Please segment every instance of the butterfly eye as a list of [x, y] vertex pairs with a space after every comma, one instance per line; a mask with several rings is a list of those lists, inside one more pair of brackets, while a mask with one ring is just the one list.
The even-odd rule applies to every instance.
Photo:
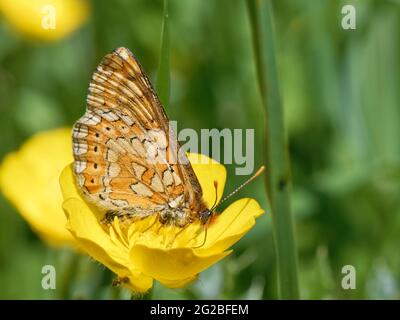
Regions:
[[200, 220], [203, 225], [207, 223], [212, 214], [212, 211], [211, 210], [207, 210], [200, 213]]

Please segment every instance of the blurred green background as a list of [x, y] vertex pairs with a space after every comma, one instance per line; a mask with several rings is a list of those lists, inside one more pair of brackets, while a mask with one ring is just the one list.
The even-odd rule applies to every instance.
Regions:
[[[307, 299], [400, 299], [400, 72], [400, 1], [373, 1], [283, 0], [274, 2], [277, 61], [288, 136], [293, 180], [292, 202], [298, 244], [301, 297]], [[48, 129], [71, 125], [84, 113], [87, 88], [92, 72], [105, 54], [120, 46], [128, 47], [136, 55], [155, 84], [159, 58], [162, 15], [162, 1], [128, 0], [106, 1], [92, 1], [88, 22], [71, 35], [53, 42], [49, 42], [27, 37], [17, 31], [0, 15], [0, 158], [16, 149], [34, 133]], [[254, 128], [256, 167], [262, 163], [262, 110], [257, 81], [246, 2], [242, 0], [169, 0], [171, 46], [171, 99], [168, 114], [171, 119], [176, 119], [180, 128]], [[9, 202], [0, 194], [0, 298], [109, 298], [113, 293], [110, 284], [112, 277], [102, 266], [85, 257], [77, 258], [67, 249], [48, 248], [39, 239]], [[277, 299], [276, 270], [270, 213], [260, 218], [254, 229], [235, 245], [233, 254], [201, 274], [200, 280], [186, 289], [170, 290], [157, 284], [152, 298], [230, 298]], [[45, 291], [41, 287], [41, 269], [44, 264], [55, 264], [60, 275], [72, 280], [54, 290]], [[263, 208], [268, 208], [262, 178], [242, 190], [237, 197], [251, 196], [257, 199]], [[343, 30], [341, 26], [341, 7], [346, 4], [355, 5], [357, 12], [357, 30]], [[342, 266], [352, 264], [357, 270], [357, 287], [354, 291], [341, 289]], [[234, 176], [235, 165], [228, 165], [227, 192], [243, 181], [244, 176]], [[73, 276], [68, 276], [69, 267], [77, 259]], [[117, 292], [119, 298], [130, 298], [127, 292]]]

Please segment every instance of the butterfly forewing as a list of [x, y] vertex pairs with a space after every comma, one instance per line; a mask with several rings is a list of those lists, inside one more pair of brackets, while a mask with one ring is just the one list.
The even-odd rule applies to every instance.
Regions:
[[88, 200], [106, 211], [139, 218], [158, 213], [178, 225], [183, 225], [197, 217], [201, 210], [205, 209], [202, 199], [201, 188], [186, 155], [179, 150], [179, 145], [174, 133], [170, 128], [168, 119], [150, 82], [137, 61], [127, 48], [120, 48], [105, 56], [93, 75], [89, 88], [86, 113], [74, 124], [73, 135], [74, 171], [77, 183]]

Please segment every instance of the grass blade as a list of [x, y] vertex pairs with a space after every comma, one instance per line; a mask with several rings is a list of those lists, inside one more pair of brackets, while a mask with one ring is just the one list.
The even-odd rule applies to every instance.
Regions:
[[252, 32], [258, 78], [261, 93], [265, 119], [264, 124], [264, 160], [267, 171], [265, 175], [265, 181], [267, 188], [267, 193], [271, 207], [273, 219], [274, 238], [277, 258], [278, 278], [278, 294], [281, 299], [299, 299], [297, 257], [293, 221], [290, 206], [290, 188], [291, 184], [289, 159], [284, 128], [282, 103], [279, 90], [274, 48], [274, 40], [272, 14], [272, 8], [270, 0], [247, 0], [250, 21]]
[[165, 109], [168, 109], [169, 104], [170, 90], [170, 49], [169, 28], [168, 5], [168, 0], [164, 0], [163, 18], [161, 35], [160, 58], [159, 63], [158, 76], [156, 84], [157, 90], [158, 95]]

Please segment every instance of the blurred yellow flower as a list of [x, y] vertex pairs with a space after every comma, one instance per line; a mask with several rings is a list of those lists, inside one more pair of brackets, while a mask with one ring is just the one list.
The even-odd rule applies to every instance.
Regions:
[[77, 29], [87, 20], [89, 11], [89, 3], [85, 0], [0, 0], [0, 11], [7, 21], [19, 31], [29, 36], [40, 39], [49, 41], [58, 40], [65, 37]]
[[36, 233], [50, 245], [70, 245], [76, 243], [66, 227], [66, 219], [62, 209], [62, 196], [58, 182], [59, 175], [66, 164], [72, 161], [71, 148], [71, 129], [63, 128], [36, 134], [31, 138], [17, 151], [7, 155], [0, 166], [0, 189], [7, 199], [14, 205]]
[[[169, 288], [183, 287], [195, 279], [200, 272], [230, 254], [229, 248], [254, 226], [256, 218], [264, 212], [256, 201], [252, 199], [242, 199], [235, 202], [215, 218], [208, 227], [206, 239], [203, 227], [197, 222], [191, 224], [184, 229], [173, 226], [162, 226], [154, 216], [127, 225], [116, 218], [109, 226], [103, 226], [100, 222], [101, 213], [95, 210], [92, 205], [84, 201], [76, 187], [71, 165], [64, 169], [60, 177], [61, 188], [65, 199], [63, 205], [68, 221], [68, 227], [84, 251], [118, 275], [119, 282], [136, 292], [145, 292], [151, 288], [155, 279]], [[226, 178], [226, 171], [223, 165], [202, 155], [189, 154], [189, 158], [203, 190], [205, 202], [210, 206], [214, 203], [215, 197], [214, 181], [218, 181], [218, 202], [222, 196]]]

